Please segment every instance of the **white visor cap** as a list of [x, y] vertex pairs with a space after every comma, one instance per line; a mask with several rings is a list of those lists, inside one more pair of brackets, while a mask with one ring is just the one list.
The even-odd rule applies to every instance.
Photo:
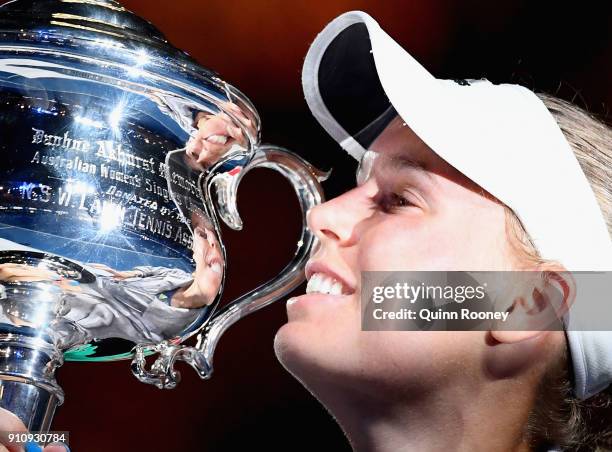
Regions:
[[[516, 213], [543, 259], [558, 261], [569, 271], [612, 271], [612, 241], [596, 198], [568, 142], [543, 102], [529, 89], [513, 84], [494, 84], [486, 80], [441, 80], [434, 77], [383, 30], [373, 18], [364, 12], [354, 11], [343, 14], [328, 24], [311, 45], [304, 62], [302, 81], [306, 100], [314, 116], [333, 138], [358, 161], [368, 145], [363, 132], [379, 122], [391, 105], [407, 124], [436, 154], [509, 207]], [[566, 316], [565, 323], [574, 370], [575, 393], [578, 398], [585, 399], [607, 387], [612, 381], [612, 332], [572, 331], [571, 316]], [[602, 302], [609, 302], [610, 294], [602, 294]], [[575, 303], [580, 303], [578, 292]]]

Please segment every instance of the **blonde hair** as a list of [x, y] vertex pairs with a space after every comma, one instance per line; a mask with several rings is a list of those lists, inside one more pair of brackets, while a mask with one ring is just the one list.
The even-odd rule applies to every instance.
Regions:
[[[583, 402], [574, 397], [572, 386], [572, 375], [567, 346], [559, 355], [540, 383], [537, 399], [528, 421], [526, 435], [531, 446], [537, 449], [550, 446], [559, 447], [563, 450], [584, 451], [612, 451], [612, 387]], [[609, 231], [612, 236], [612, 129], [607, 125], [584, 110], [571, 103], [548, 94], [538, 93], [538, 97], [542, 100], [555, 119], [570, 145], [593, 190], [605, 219]], [[518, 218], [510, 209], [506, 207], [506, 227], [515, 251], [532, 263], [544, 263]]]

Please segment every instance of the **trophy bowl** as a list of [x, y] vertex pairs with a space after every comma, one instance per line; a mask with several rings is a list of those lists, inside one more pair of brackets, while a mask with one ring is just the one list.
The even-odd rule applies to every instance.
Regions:
[[[178, 360], [190, 364], [203, 379], [212, 373], [212, 354], [220, 336], [233, 322], [287, 294], [303, 281], [303, 268], [315, 239], [304, 226], [294, 257], [276, 278], [218, 309], [226, 271], [226, 251], [220, 235], [220, 221], [237, 230], [243, 226], [235, 204], [240, 179], [254, 167], [268, 167], [286, 176], [296, 191], [304, 220], [307, 210], [322, 201], [321, 173], [299, 157], [282, 148], [260, 144], [260, 118], [247, 96], [169, 44], [155, 27], [111, 0], [15, 0], [0, 7], [0, 202], [0, 405], [18, 415], [31, 431], [48, 431], [56, 407], [63, 402], [64, 394], [55, 379], [55, 369], [65, 361], [104, 361], [132, 359], [131, 370], [139, 380], [164, 388], [174, 388], [180, 377], [173, 364]], [[199, 334], [196, 347], [180, 345], [193, 334]], [[148, 367], [145, 357], [155, 355], [155, 362]]]

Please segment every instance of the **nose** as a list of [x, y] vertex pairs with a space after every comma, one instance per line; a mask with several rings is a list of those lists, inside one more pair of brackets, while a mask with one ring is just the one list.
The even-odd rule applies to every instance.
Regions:
[[342, 195], [310, 209], [307, 216], [307, 223], [309, 228], [318, 238], [323, 243], [330, 240], [340, 246], [351, 246], [358, 238], [358, 225], [365, 219], [372, 215], [371, 203], [377, 192], [376, 184], [371, 180], [347, 192]]

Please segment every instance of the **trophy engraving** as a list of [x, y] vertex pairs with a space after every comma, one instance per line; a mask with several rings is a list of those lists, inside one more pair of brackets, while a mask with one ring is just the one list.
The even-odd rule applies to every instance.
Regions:
[[[139, 380], [164, 388], [174, 388], [180, 377], [173, 367], [177, 359], [189, 363], [203, 379], [211, 376], [213, 351], [221, 334], [235, 321], [283, 296], [302, 282], [304, 264], [315, 239], [304, 227], [294, 258], [276, 278], [217, 310], [225, 279], [226, 254], [219, 227], [221, 221], [236, 230], [243, 226], [235, 204], [240, 179], [254, 167], [272, 168], [288, 178], [296, 191], [304, 217], [308, 209], [323, 200], [319, 182], [325, 176], [290, 151], [260, 143], [259, 114], [245, 95], [170, 45], [154, 27], [111, 0], [15, 0], [0, 8], [0, 201], [0, 405], [16, 413], [32, 431], [48, 430], [55, 408], [65, 397], [53, 374], [64, 360], [97, 361], [132, 359], [132, 371]], [[197, 347], [184, 347], [181, 342], [199, 333]], [[158, 354], [155, 363], [147, 369], [145, 355]]]

